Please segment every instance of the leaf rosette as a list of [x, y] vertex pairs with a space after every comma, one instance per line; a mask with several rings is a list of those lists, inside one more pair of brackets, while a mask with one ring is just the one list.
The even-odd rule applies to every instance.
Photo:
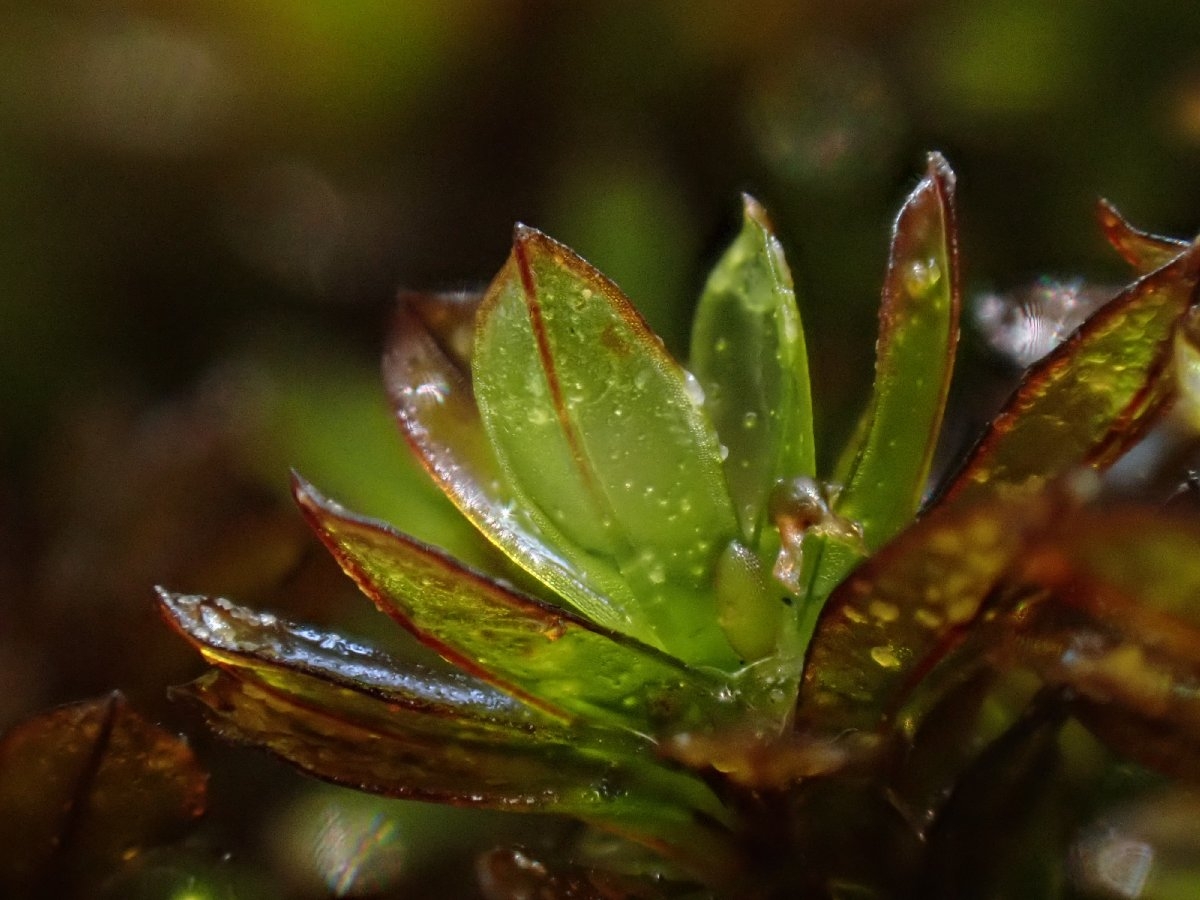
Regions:
[[[971, 810], [1008, 802], [988, 784], [1022, 795], [1042, 789], [1049, 762], [1085, 744], [1178, 778], [1200, 751], [1193, 685], [1200, 668], [1193, 567], [1178, 571], [1172, 554], [1198, 554], [1196, 529], [1094, 503], [1095, 478], [1130, 448], [1188, 389], [1178, 359], [1190, 359], [1200, 248], [1135, 231], [1108, 205], [1101, 208], [1104, 232], [1140, 275], [1028, 372], [956, 474], [931, 491], [930, 472], [946, 404], [962, 310], [952, 170], [936, 153], [897, 216], [882, 294], [874, 387], [855, 433], [826, 481], [819, 478], [805, 337], [791, 273], [764, 209], [746, 197], [742, 227], [709, 276], [695, 316], [689, 369], [673, 358], [618, 287], [567, 247], [518, 225], [510, 257], [483, 295], [403, 295], [384, 364], [385, 380], [405, 439], [439, 486], [511, 568], [480, 572], [384, 523], [351, 513], [296, 475], [293, 495], [315, 533], [374, 604], [438, 655], [444, 665], [422, 666], [220, 599], [159, 591], [165, 616], [215, 669], [181, 690], [225, 737], [263, 747], [315, 776], [391, 796], [568, 815], [648, 848], [663, 859], [644, 896], [677, 878], [729, 892], [895, 896], [916, 885], [951, 896], [963, 871], [930, 855], [959, 852], [955, 828], [980, 830]], [[1125, 554], [1145, 564], [1136, 578], [1104, 559]], [[579, 883], [578, 859], [544, 885]]]

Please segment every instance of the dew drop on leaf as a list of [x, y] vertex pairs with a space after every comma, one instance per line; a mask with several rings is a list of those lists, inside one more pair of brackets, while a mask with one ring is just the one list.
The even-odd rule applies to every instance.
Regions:
[[941, 268], [936, 259], [931, 258], [927, 260], [915, 260], [910, 263], [904, 275], [904, 285], [907, 292], [914, 297], [921, 297], [928, 293], [940, 282], [942, 275]]
[[896, 669], [900, 667], [901, 663], [900, 659], [890, 647], [881, 645], [872, 648], [870, 652], [871, 658], [881, 667], [887, 669]]

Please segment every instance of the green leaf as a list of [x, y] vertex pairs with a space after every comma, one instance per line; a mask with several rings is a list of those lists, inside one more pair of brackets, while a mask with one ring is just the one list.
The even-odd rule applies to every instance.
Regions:
[[744, 219], [741, 231], [710, 274], [697, 309], [691, 341], [691, 368], [703, 386], [706, 406], [728, 455], [724, 467], [747, 545], [758, 549], [771, 491], [779, 479], [815, 475], [815, 443], [813, 435], [811, 394], [804, 336], [790, 271], [765, 211], [751, 196], [743, 195]]
[[1014, 559], [1067, 501], [1049, 494], [941, 507], [904, 532], [856, 570], [831, 596], [821, 615], [806, 660], [797, 711], [799, 727], [826, 734], [887, 728], [909, 692], [948, 654], [958, 646], [986, 609], [986, 598]]
[[659, 829], [680, 843], [699, 842], [729, 863], [730, 849], [717, 849], [722, 829], [701, 824], [696, 816], [730, 825], [732, 817], [700, 779], [657, 762], [647, 739], [590, 725], [563, 723], [459, 671], [436, 672], [411, 663], [401, 664], [385, 655], [334, 635], [241, 608], [221, 599], [159, 592], [160, 603], [171, 624], [221, 670], [175, 692], [200, 705], [215, 729], [228, 738], [268, 749], [312, 775], [379, 794], [510, 810], [566, 813], [643, 840]]
[[699, 384], [670, 357], [617, 287], [572, 252], [531, 228], [517, 227], [511, 256], [492, 284], [481, 307], [472, 362], [475, 392], [485, 429], [515, 494], [553, 545], [631, 624], [628, 634], [690, 662], [732, 669], [740, 663], [717, 623], [712, 585], [717, 558], [738, 535], [736, 516], [724, 479], [718, 441], [705, 412]]
[[939, 154], [930, 154], [927, 173], [907, 199], [894, 225], [890, 258], [883, 288], [874, 386], [869, 405], [839, 463], [833, 480], [841, 489], [831, 506], [835, 516], [861, 526], [861, 542], [829, 534], [805, 543], [805, 552], [814, 560], [809, 565], [809, 615], [865, 554], [882, 546], [912, 519], [921, 503], [941, 427], [959, 333], [960, 300], [953, 172]]
[[326, 780], [385, 795], [517, 811], [565, 813], [643, 841], [661, 833], [660, 850], [695, 863], [703, 872], [734, 864], [727, 831], [713, 822], [731, 818], [704, 784], [692, 775], [666, 769], [648, 756], [613, 756], [566, 730], [536, 732], [537, 741], [515, 737], [508, 745], [494, 738], [479, 742], [466, 733], [458, 741], [410, 730], [407, 717], [388, 717], [386, 702], [373, 698], [374, 708], [345, 704], [345, 688], [300, 675], [300, 694], [216, 670], [173, 693], [200, 706], [213, 728], [226, 739], [265, 748], [307, 772]]
[[1105, 469], [1131, 445], [1174, 399], [1177, 388], [1170, 364], [1175, 329], [1194, 302], [1200, 262], [1200, 247], [1193, 245], [1171, 263], [1138, 280], [1093, 315], [1059, 347], [1032, 367], [947, 489], [943, 500], [972, 497], [1008, 489], [1035, 489], [1079, 465]]
[[930, 156], [928, 172], [903, 206], [894, 227], [891, 255], [883, 289], [874, 389], [860, 443], [834, 480], [843, 486], [834, 508], [839, 514], [861, 523], [865, 545], [872, 551], [887, 541], [912, 519], [921, 502], [941, 426], [958, 337], [960, 306], [956, 231], [953, 206], [954, 176], [944, 159], [935, 154]]
[[401, 300], [383, 365], [384, 377], [401, 428], [411, 447], [435, 481], [476, 528], [524, 570], [581, 610], [593, 623], [628, 633], [633, 623], [582, 573], [560, 555], [508, 486], [483, 427], [471, 384], [470, 358], [480, 294], [404, 294]]
[[1188, 249], [1188, 242], [1154, 235], [1134, 228], [1120, 213], [1115, 206], [1102, 198], [1097, 205], [1097, 218], [1106, 238], [1113, 247], [1139, 274], [1146, 274], [1168, 264]]
[[501, 688], [504, 692], [554, 717], [590, 719], [642, 734], [693, 726], [719, 718], [726, 681], [713, 673], [703, 673], [630, 638], [603, 630], [571, 613], [513, 591], [433, 549], [376, 522], [347, 513], [296, 477], [294, 493], [305, 517], [348, 574], [380, 608], [454, 664]]
[[7, 896], [92, 896], [107, 877], [124, 861], [163, 840], [177, 836], [205, 810], [207, 777], [184, 741], [138, 716], [118, 692], [106, 697], [62, 707], [22, 722], [6, 733], [0, 744], [0, 886]]
[[436, 672], [413, 662], [401, 663], [382, 653], [328, 633], [290, 623], [271, 614], [258, 613], [218, 598], [173, 593], [158, 589], [159, 603], [168, 620], [207, 660], [243, 680], [252, 680], [302, 701], [315, 702], [365, 723], [385, 718], [390, 725], [426, 739], [494, 740], [501, 744], [523, 746], [545, 740], [542, 731], [562, 737], [562, 722], [514, 699], [494, 687], [456, 670]]

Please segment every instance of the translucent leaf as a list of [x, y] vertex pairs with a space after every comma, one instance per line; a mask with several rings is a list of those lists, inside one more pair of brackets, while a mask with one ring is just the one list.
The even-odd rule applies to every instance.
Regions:
[[253, 680], [302, 700], [312, 691], [324, 705], [367, 721], [381, 717], [420, 736], [497, 741], [520, 745], [542, 741], [539, 731], [562, 732], [561, 722], [517, 701], [487, 684], [458, 671], [435, 672], [414, 662], [401, 663], [384, 654], [340, 637], [237, 606], [221, 598], [176, 594], [159, 589], [159, 601], [170, 623], [212, 663], [245, 680]]
[[318, 778], [385, 795], [517, 811], [565, 813], [641, 839], [661, 830], [664, 851], [691, 858], [700, 847], [728, 863], [732, 856], [724, 829], [712, 822], [730, 818], [705, 785], [692, 775], [666, 769], [648, 756], [620, 756], [600, 750], [567, 730], [538, 732], [539, 741], [516, 738], [509, 745], [493, 739], [478, 741], [465, 732], [458, 741], [409, 730], [407, 717], [389, 717], [385, 701], [373, 699], [374, 708], [346, 706], [342, 687], [307, 676], [300, 695], [216, 670], [174, 693], [199, 705], [215, 730], [227, 739], [263, 747]]
[[861, 547], [832, 537], [816, 542], [810, 580], [815, 601], [824, 597], [867, 552], [882, 546], [913, 518], [922, 500], [940, 430], [959, 335], [960, 301], [953, 173], [941, 155], [931, 154], [927, 172], [904, 204], [894, 226], [890, 259], [883, 289], [874, 387], [869, 406], [833, 478], [842, 489], [832, 507], [836, 515], [861, 524]]
[[94, 891], [116, 866], [162, 840], [174, 837], [205, 810], [207, 778], [184, 741], [139, 717], [118, 692], [103, 698], [62, 707], [16, 725], [0, 741], [0, 885], [8, 896], [74, 896], [76, 891]]
[[1144, 765], [1195, 781], [1200, 755], [1200, 559], [1200, 526], [1195, 522], [1144, 510], [1088, 510], [1061, 521], [1052, 537], [1039, 541], [1024, 558], [1013, 579], [1033, 595], [1011, 617], [1013, 653], [1052, 684], [1068, 687], [1078, 698], [1077, 713], [1100, 737]]
[[727, 453], [725, 469], [747, 544], [757, 549], [771, 491], [779, 479], [815, 475], [815, 445], [806, 347], [790, 271], [765, 211], [753, 198], [745, 195], [743, 228], [711, 272], [698, 306], [691, 341], [691, 365], [705, 392], [705, 403]]
[[1028, 498], [942, 507], [910, 528], [856, 570], [831, 596], [822, 613], [807, 657], [797, 712], [800, 727], [833, 734], [848, 730], [871, 731], [886, 725], [908, 693], [936, 664], [958, 645], [983, 612], [989, 592], [1033, 534], [1038, 534], [1061, 501], [1046, 494]]
[[913, 517], [921, 501], [940, 429], [958, 339], [960, 306], [958, 283], [957, 234], [954, 219], [954, 176], [943, 158], [935, 154], [930, 156], [928, 172], [907, 200], [894, 225], [891, 255], [883, 289], [875, 382], [867, 420], [854, 453], [834, 479], [843, 486], [835, 507], [838, 513], [861, 523], [867, 548], [873, 550], [888, 540]]
[[629, 631], [632, 622], [554, 548], [507, 485], [482, 424], [470, 380], [470, 352], [480, 295], [427, 295], [403, 295], [383, 365], [385, 380], [405, 438], [437, 483], [479, 530], [519, 565], [598, 624], [620, 631]]
[[631, 639], [604, 631], [572, 614], [515, 592], [380, 523], [348, 514], [298, 478], [295, 482], [296, 499], [309, 522], [356, 583], [379, 607], [452, 662], [544, 712], [562, 718], [584, 717], [645, 734], [707, 722], [720, 711], [725, 681], [717, 676], [700, 672]]
[[725, 483], [717, 438], [705, 413], [699, 384], [670, 357], [617, 287], [572, 252], [531, 228], [517, 227], [512, 255], [489, 288], [480, 313], [472, 363], [476, 395], [485, 428], [513, 489], [550, 540], [632, 624], [627, 633], [687, 661], [733, 669], [739, 662], [716, 621], [711, 577], [719, 555], [738, 534], [736, 516]]
[[1172, 341], [1177, 324], [1193, 304], [1200, 261], [1200, 250], [1194, 245], [1168, 265], [1135, 282], [1085, 322], [1071, 337], [1031, 369], [947, 489], [944, 498], [974, 496], [1004, 488], [1035, 488], [1077, 466], [1107, 467], [1140, 436], [1175, 396], [1175, 384], [1170, 365]]
[[1189, 248], [1188, 242], [1154, 235], [1137, 229], [1128, 223], [1113, 204], [1103, 199], [1097, 203], [1097, 218], [1106, 238], [1113, 247], [1139, 274], [1147, 274], [1171, 262]]

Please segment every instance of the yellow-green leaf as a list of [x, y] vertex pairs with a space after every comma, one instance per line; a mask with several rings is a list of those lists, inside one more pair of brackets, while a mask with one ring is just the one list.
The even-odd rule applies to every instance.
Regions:
[[960, 301], [953, 173], [941, 155], [930, 154], [927, 173], [907, 199], [894, 225], [891, 252], [883, 289], [874, 387], [869, 405], [832, 479], [840, 489], [832, 508], [839, 517], [859, 524], [862, 541], [820, 535], [804, 549], [814, 560], [805, 566], [809, 574], [809, 614], [861, 559], [863, 554], [881, 547], [912, 519], [921, 504], [941, 426], [959, 334]]
[[379, 522], [354, 516], [326, 499], [297, 477], [295, 481], [295, 497], [308, 521], [345, 570], [377, 605], [446, 659], [550, 715], [567, 720], [581, 717], [646, 735], [708, 721], [719, 713], [724, 679], [713, 673], [704, 673], [622, 635], [608, 632], [569, 612], [518, 593]]
[[510, 258], [487, 291], [480, 313], [472, 361], [475, 392], [485, 429], [515, 495], [554, 547], [629, 621], [628, 634], [690, 662], [733, 669], [740, 663], [716, 621], [711, 577], [719, 556], [739, 530], [724, 478], [718, 441], [704, 409], [699, 383], [674, 361], [617, 287], [571, 251], [530, 228], [518, 226]]
[[403, 295], [383, 367], [389, 393], [405, 438], [436, 482], [477, 529], [523, 569], [573, 605], [597, 625], [628, 633], [633, 622], [551, 544], [522, 502], [518, 502], [501, 471], [479, 415], [471, 383], [470, 356], [480, 295], [435, 295], [409, 294]]
[[691, 339], [691, 365], [705, 392], [705, 403], [727, 453], [725, 469], [747, 544], [758, 548], [771, 491], [779, 479], [815, 475], [815, 443], [813, 435], [811, 395], [806, 348], [790, 270], [764, 209], [753, 198], [745, 195], [743, 228], [711, 272], [698, 306]]

